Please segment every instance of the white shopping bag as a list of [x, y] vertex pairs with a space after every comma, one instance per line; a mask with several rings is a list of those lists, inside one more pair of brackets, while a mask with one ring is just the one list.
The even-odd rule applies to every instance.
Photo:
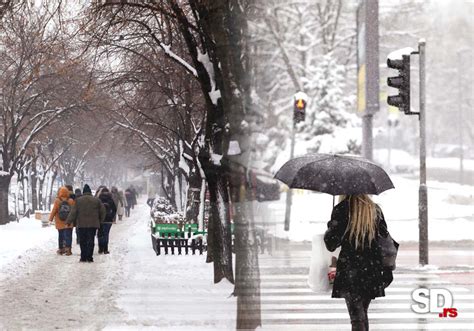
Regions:
[[313, 236], [312, 247], [311, 262], [309, 271], [308, 284], [312, 291], [317, 292], [323, 292], [331, 290], [331, 285], [329, 284], [328, 275], [329, 267], [331, 264], [331, 259], [333, 256], [338, 257], [340, 248], [333, 252], [329, 252], [326, 248], [324, 242], [324, 234], [317, 234]]

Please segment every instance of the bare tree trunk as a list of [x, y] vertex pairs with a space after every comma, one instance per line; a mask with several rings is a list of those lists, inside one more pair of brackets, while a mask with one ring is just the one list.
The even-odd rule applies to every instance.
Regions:
[[6, 176], [2, 175], [0, 177], [0, 225], [7, 224], [9, 221], [8, 198], [8, 192], [11, 180], [11, 176], [9, 175]]
[[206, 174], [210, 199], [210, 204], [208, 228], [208, 249], [207, 262], [214, 262], [214, 283], [220, 282], [223, 278], [227, 278], [232, 283], [234, 283], [233, 267], [232, 262], [232, 238], [230, 220], [228, 186], [227, 179], [219, 168], [205, 163], [209, 158], [203, 158], [202, 162], [204, 170]]
[[194, 168], [190, 173], [189, 180], [189, 184], [187, 197], [186, 212], [186, 220], [194, 224], [198, 224], [198, 218], [201, 201], [200, 199], [201, 195], [201, 184], [202, 180], [200, 176]]
[[236, 280], [234, 294], [238, 297], [237, 312], [237, 329], [254, 329], [261, 325], [260, 283], [260, 275], [258, 261], [258, 245], [253, 221], [250, 216], [251, 214], [250, 208], [252, 208], [250, 199], [247, 199], [246, 185], [243, 182], [240, 187], [236, 191], [234, 196], [236, 201], [235, 205], [236, 211], [234, 218], [235, 230], [236, 274]]
[[38, 209], [37, 185], [37, 175], [36, 158], [33, 158], [31, 165], [31, 198], [32, 208], [33, 212]]
[[56, 179], [58, 174], [57, 170], [54, 170], [53, 174], [52, 175], [49, 191], [48, 198], [47, 208], [49, 211], [52, 202], [53, 200], [53, 189], [54, 183]]
[[38, 195], [39, 210], [44, 210], [44, 203], [43, 199], [44, 183], [46, 175], [44, 175], [39, 178]]
[[25, 176], [22, 181], [23, 200], [23, 213], [24, 215], [28, 214], [29, 209], [29, 205], [28, 194], [29, 193], [28, 188], [28, 178]]

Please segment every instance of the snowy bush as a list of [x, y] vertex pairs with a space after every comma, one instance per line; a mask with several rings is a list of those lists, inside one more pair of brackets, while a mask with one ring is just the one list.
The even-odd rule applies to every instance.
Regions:
[[166, 223], [177, 223], [183, 221], [183, 214], [176, 211], [176, 210], [168, 199], [161, 197], [157, 197], [154, 202], [151, 211], [151, 215], [155, 222]]

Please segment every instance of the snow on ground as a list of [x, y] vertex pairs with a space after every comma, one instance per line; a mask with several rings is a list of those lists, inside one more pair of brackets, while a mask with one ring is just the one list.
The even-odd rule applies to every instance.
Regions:
[[21, 259], [25, 256], [31, 254], [28, 252], [38, 246], [43, 246], [52, 242], [57, 238], [57, 231], [53, 225], [42, 229], [41, 221], [33, 218], [23, 218], [18, 222], [13, 222], [6, 225], [0, 226], [0, 269], [6, 265], [17, 259]]
[[140, 329], [181, 330], [232, 330], [235, 326], [236, 299], [228, 298], [234, 287], [225, 281], [216, 285], [212, 283], [213, 272], [211, 264], [205, 264], [205, 256], [156, 256], [151, 246], [150, 234], [148, 230], [149, 208], [143, 202], [132, 213], [131, 217], [114, 225], [111, 230], [110, 255], [94, 255], [94, 263], [79, 263], [79, 249], [74, 243], [72, 256], [56, 256], [56, 230], [52, 228], [41, 228], [38, 221], [38, 227], [25, 228], [29, 221], [0, 227], [0, 253], [9, 249], [13, 258], [3, 258], [0, 267], [0, 301], [2, 305], [0, 312], [0, 330], [60, 329], [73, 330], [135, 330]]
[[[474, 240], [474, 199], [473, 195], [474, 187], [465, 185], [454, 184], [429, 181], [428, 186], [429, 239], [434, 241], [447, 240]], [[299, 241], [305, 240], [310, 241], [315, 233], [323, 233], [326, 229], [326, 223], [330, 218], [332, 207], [332, 196], [303, 190], [294, 190], [290, 229], [289, 233], [283, 230], [283, 224], [285, 209], [285, 194], [282, 194], [280, 201], [264, 203], [258, 206], [257, 214], [270, 232], [274, 233], [279, 237]], [[393, 175], [392, 180], [396, 189], [389, 190], [377, 196], [373, 196], [374, 201], [381, 205], [392, 236], [399, 241], [418, 241], [418, 181]]]
[[[229, 330], [235, 328], [236, 298], [228, 298], [233, 291], [233, 286], [225, 280], [218, 284], [213, 284], [213, 273], [212, 264], [205, 264], [205, 255], [163, 255], [157, 256], [151, 247], [151, 235], [149, 231], [148, 222], [141, 221], [133, 227], [128, 246], [128, 251], [123, 262], [123, 269], [125, 273], [117, 301], [118, 307], [127, 314], [126, 320], [109, 325], [108, 330], [134, 329], [153, 326], [160, 329], [167, 328], [189, 330], [191, 324], [193, 330], [202, 329]], [[149, 209], [144, 208], [140, 211], [145, 211], [140, 218], [148, 220]]]

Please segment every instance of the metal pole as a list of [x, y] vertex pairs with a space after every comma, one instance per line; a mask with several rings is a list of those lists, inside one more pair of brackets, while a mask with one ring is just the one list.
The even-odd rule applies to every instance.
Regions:
[[425, 100], [426, 95], [425, 92], [425, 50], [426, 42], [420, 39], [419, 44], [419, 99], [420, 107], [419, 111], [420, 133], [420, 175], [419, 198], [419, 262], [422, 266], [428, 264], [428, 199], [426, 181], [426, 123]]
[[391, 171], [391, 158], [392, 140], [392, 126], [394, 125], [393, 123], [389, 123], [388, 132], [388, 147], [387, 166], [387, 170], [390, 171]]
[[[284, 230], [289, 232], [291, 215], [292, 197], [292, 191], [289, 187], [287, 192], [286, 199], [286, 206], [285, 217]], [[295, 139], [296, 131], [296, 122], [297, 121], [293, 120], [292, 133], [291, 138], [290, 159], [294, 158]]]
[[369, 160], [373, 160], [373, 123], [372, 125], [373, 120], [373, 116], [370, 114], [364, 114], [362, 120], [362, 128], [363, 132], [362, 134], [363, 144], [362, 149], [363, 157]]
[[365, 42], [366, 70], [366, 106], [363, 118], [363, 156], [369, 160], [373, 160], [373, 115], [379, 111], [379, 32], [379, 20], [378, 15], [379, 9], [378, 0], [365, 0], [365, 25], [366, 29]]
[[463, 99], [461, 75], [462, 71], [462, 56], [461, 58], [462, 51], [457, 51], [458, 59], [458, 94], [459, 92], [458, 101], [459, 108], [458, 111], [458, 127], [460, 151], [459, 158], [459, 183], [462, 184], [464, 180], [464, 168], [463, 161], [464, 157], [463, 152], [463, 119], [463, 104], [462, 99]]

